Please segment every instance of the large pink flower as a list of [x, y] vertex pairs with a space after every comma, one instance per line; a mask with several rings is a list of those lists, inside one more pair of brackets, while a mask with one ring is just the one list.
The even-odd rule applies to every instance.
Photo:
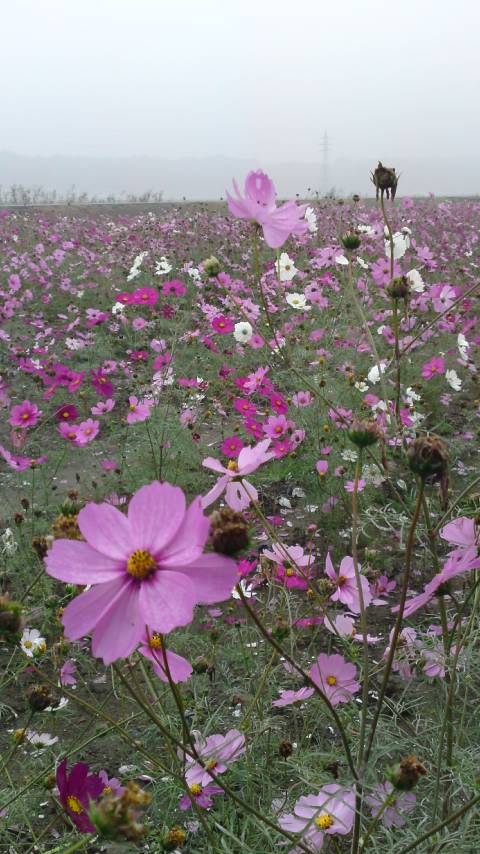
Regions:
[[87, 504], [78, 517], [79, 528], [86, 541], [56, 540], [46, 559], [47, 573], [69, 584], [94, 585], [70, 603], [62, 616], [66, 636], [73, 641], [93, 631], [92, 653], [108, 664], [120, 658], [128, 657], [144, 637], [147, 627], [151, 635], [156, 631], [166, 634], [175, 628], [191, 622], [196, 604], [210, 604], [228, 599], [235, 584], [237, 573], [235, 561], [216, 554], [202, 554], [209, 532], [209, 521], [203, 514], [199, 498], [195, 499], [187, 510], [183, 490], [167, 483], [154, 482], [139, 489], [129, 503], [128, 517], [110, 504]]
[[266, 243], [272, 248], [280, 248], [291, 234], [302, 235], [308, 231], [308, 224], [304, 218], [306, 205], [297, 206], [294, 201], [287, 202], [279, 207], [275, 204], [276, 193], [273, 183], [267, 175], [260, 171], [248, 173], [244, 187], [244, 197], [240, 192], [237, 183], [233, 181], [236, 198], [232, 197], [227, 191], [226, 195], [229, 211], [238, 218], [257, 222], [262, 228]]
[[282, 828], [290, 833], [301, 834], [301, 841], [306, 844], [314, 851], [319, 851], [323, 848], [324, 834], [332, 835], [336, 834], [345, 835], [351, 832], [355, 813], [355, 793], [353, 789], [349, 789], [336, 784], [328, 784], [322, 788], [317, 795], [302, 796], [295, 804], [293, 814], [280, 816], [279, 823]]
[[355, 693], [359, 692], [360, 684], [356, 679], [358, 674], [355, 665], [349, 663], [339, 654], [330, 655], [320, 654], [310, 672], [310, 677], [330, 701], [333, 706], [350, 701]]
[[464, 553], [472, 547], [478, 547], [480, 544], [480, 530], [473, 519], [465, 517], [459, 517], [443, 527], [440, 532], [440, 536], [449, 543], [457, 547], [454, 552], [459, 552]]
[[202, 508], [206, 508], [220, 496], [225, 489], [226, 492], [226, 502], [233, 510], [240, 511], [248, 507], [251, 501], [256, 501], [258, 497], [256, 489], [247, 481], [243, 481], [243, 476], [254, 472], [261, 465], [274, 457], [274, 452], [268, 450], [271, 440], [266, 438], [255, 446], [246, 446], [242, 448], [236, 461], [231, 460], [226, 468], [221, 462], [214, 458], [208, 457], [203, 460], [203, 466], [217, 472], [222, 475], [214, 486], [201, 500]]

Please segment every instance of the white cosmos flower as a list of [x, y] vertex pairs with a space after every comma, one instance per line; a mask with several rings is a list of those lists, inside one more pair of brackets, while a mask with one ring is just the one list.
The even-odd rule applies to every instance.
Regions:
[[20, 645], [23, 652], [29, 657], [33, 657], [36, 652], [44, 653], [46, 649], [46, 644], [45, 639], [41, 636], [39, 631], [36, 629], [25, 628], [20, 641]]
[[201, 275], [198, 269], [193, 267], [194, 268], [189, 268], [187, 271], [188, 275], [195, 281], [201, 281]]
[[280, 281], [291, 281], [297, 272], [298, 272], [293, 261], [285, 251], [280, 256], [276, 266], [277, 275]]
[[[403, 257], [410, 245], [410, 239], [408, 235], [401, 232], [397, 232], [392, 235], [393, 239], [394, 249], [393, 253], [394, 259], [399, 259]], [[386, 233], [385, 246], [385, 253], [388, 259], [390, 256], [390, 242], [387, 229], [385, 229]]]
[[286, 300], [289, 305], [293, 308], [299, 310], [305, 309], [307, 306], [307, 301], [305, 295], [297, 293], [286, 294]]
[[372, 226], [368, 225], [361, 224], [357, 226], [356, 231], [360, 233], [362, 233], [368, 236], [372, 236], [373, 235], [375, 230]]
[[457, 337], [457, 345], [460, 355], [463, 360], [468, 360], [468, 351], [470, 347], [470, 344], [461, 332]]
[[135, 258], [132, 266], [127, 277], [127, 281], [130, 281], [140, 275], [140, 268], [143, 261], [146, 256], [147, 256], [148, 252], [144, 251], [135, 257]]
[[408, 387], [406, 391], [406, 399], [409, 405], [411, 405], [416, 401], [422, 400], [421, 399], [421, 395], [418, 395], [413, 388], [409, 387]]
[[348, 259], [342, 254], [340, 254], [335, 257], [335, 261], [337, 264], [344, 265], [344, 266], [349, 264], [349, 263]]
[[123, 314], [126, 305], [120, 302], [116, 302], [113, 306], [110, 312], [114, 315]]
[[367, 270], [369, 269], [369, 266], [367, 262], [365, 262], [365, 260], [359, 256], [357, 256], [357, 262], [362, 269]]
[[43, 748], [51, 746], [57, 742], [58, 742], [58, 737], [55, 737], [47, 733], [38, 733], [34, 731], [30, 730], [26, 730], [25, 737], [31, 745], [39, 749], [43, 749]]
[[161, 256], [160, 260], [156, 262], [155, 274], [160, 276], [161, 275], [166, 275], [172, 270], [172, 266], [169, 262], [166, 256]]
[[362, 393], [367, 392], [369, 387], [368, 384], [362, 381], [360, 381], [355, 383], [355, 388]]
[[243, 321], [235, 324], [233, 336], [238, 343], [245, 344], [249, 342], [253, 335], [253, 328], [251, 324], [247, 321]]
[[6, 528], [0, 539], [2, 544], [2, 553], [8, 556], [15, 554], [18, 549], [18, 544], [15, 539], [12, 529]]
[[405, 275], [409, 283], [411, 290], [417, 293], [421, 293], [424, 292], [425, 286], [421, 275], [418, 270], [412, 269]]
[[371, 384], [377, 384], [380, 380], [380, 370], [383, 375], [386, 368], [386, 362], [381, 362], [379, 366], [375, 364], [369, 371], [367, 376], [368, 380]]
[[304, 217], [308, 224], [308, 229], [310, 233], [316, 233], [318, 229], [317, 226], [317, 218], [315, 213], [312, 207], [307, 207]]
[[450, 387], [456, 391], [460, 390], [462, 386], [462, 382], [454, 369], [446, 370], [445, 376], [446, 380]]

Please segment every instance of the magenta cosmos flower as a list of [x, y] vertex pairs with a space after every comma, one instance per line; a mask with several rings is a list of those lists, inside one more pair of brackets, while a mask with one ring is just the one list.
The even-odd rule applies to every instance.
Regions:
[[358, 674], [355, 665], [349, 663], [339, 654], [330, 655], [320, 654], [310, 672], [310, 677], [325, 695], [333, 706], [350, 701], [355, 693], [359, 692], [360, 684], [356, 679]]
[[184, 795], [179, 802], [179, 809], [185, 811], [192, 808], [192, 798], [197, 806], [203, 809], [209, 810], [213, 804], [213, 795], [224, 795], [223, 789], [218, 786], [210, 785], [203, 787], [199, 784], [193, 784], [189, 789], [191, 797]]
[[336, 784], [330, 784], [323, 787], [317, 795], [302, 796], [296, 803], [292, 814], [281, 816], [279, 820], [280, 827], [285, 830], [295, 834], [301, 834], [301, 842], [305, 843], [315, 851], [321, 851], [324, 841], [324, 834], [331, 835], [337, 834], [345, 835], [351, 832], [355, 813], [355, 795], [354, 791]]
[[257, 500], [258, 494], [255, 488], [247, 481], [243, 481], [243, 476], [254, 472], [264, 463], [268, 461], [274, 456], [274, 452], [268, 450], [271, 440], [266, 438], [255, 446], [246, 446], [242, 448], [236, 461], [231, 460], [226, 467], [215, 458], [208, 457], [203, 460], [203, 466], [217, 472], [222, 475], [214, 486], [201, 500], [202, 508], [206, 508], [220, 496], [225, 489], [226, 492], [226, 502], [232, 509], [240, 511], [248, 507], [251, 502]]
[[216, 554], [203, 554], [209, 531], [209, 520], [203, 515], [199, 496], [187, 509], [184, 491], [167, 483], [154, 482], [139, 489], [130, 502], [127, 516], [111, 505], [90, 503], [78, 514], [78, 524], [85, 541], [56, 540], [46, 559], [47, 573], [69, 584], [94, 585], [70, 603], [65, 610], [62, 619], [67, 639], [75, 640], [93, 632], [92, 653], [107, 664], [130, 655], [145, 635], [146, 630], [166, 634], [175, 628], [191, 623], [196, 604], [212, 604], [229, 598], [237, 577], [235, 561]]
[[68, 774], [66, 757], [58, 767], [56, 773], [56, 781], [59, 792], [59, 798], [62, 805], [77, 829], [84, 833], [92, 833], [96, 832], [88, 817], [88, 813], [90, 801], [95, 801], [100, 797], [104, 789], [104, 783], [100, 777], [89, 773], [89, 766], [84, 763], [76, 763]]
[[306, 233], [308, 229], [308, 224], [304, 218], [306, 206], [297, 206], [294, 201], [287, 202], [279, 207], [275, 204], [276, 194], [274, 184], [266, 174], [259, 170], [248, 174], [244, 186], [244, 196], [242, 197], [235, 179], [233, 183], [236, 199], [226, 192], [227, 202], [230, 213], [237, 218], [254, 221], [262, 227], [264, 238], [270, 248], [280, 248], [291, 234], [300, 236]]
[[[352, 557], [348, 556], [344, 557], [341, 562], [338, 575], [335, 571], [332, 561], [329, 554], [327, 554], [326, 561], [325, 570], [328, 577], [336, 586], [336, 590], [330, 597], [333, 602], [337, 601], [347, 606], [353, 613], [360, 613], [360, 599], [355, 576], [354, 563]], [[367, 579], [361, 575], [361, 582], [364, 606], [368, 607], [372, 600], [372, 596]]]
[[35, 426], [42, 413], [36, 405], [27, 400], [26, 400], [21, 404], [13, 407], [10, 413], [10, 417], [9, 422], [11, 426], [27, 428]]
[[245, 737], [237, 730], [233, 729], [227, 732], [225, 736], [216, 734], [204, 738], [199, 731], [192, 731], [195, 738], [194, 744], [196, 752], [202, 761], [203, 765], [188, 756], [187, 758], [186, 780], [190, 787], [197, 784], [203, 787], [213, 782], [209, 771], [213, 771], [216, 776], [225, 773], [228, 769], [245, 751]]

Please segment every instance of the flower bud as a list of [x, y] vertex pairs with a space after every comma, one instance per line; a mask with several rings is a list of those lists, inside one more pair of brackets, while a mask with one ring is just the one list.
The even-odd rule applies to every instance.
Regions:
[[15, 635], [20, 631], [22, 622], [21, 617], [22, 607], [20, 603], [10, 600], [8, 594], [0, 597], [0, 636]]
[[367, 420], [354, 420], [350, 428], [348, 429], [347, 434], [353, 444], [360, 448], [364, 448], [374, 444], [384, 436], [378, 425], [375, 421]]
[[215, 256], [211, 256], [203, 262], [203, 269], [205, 273], [208, 277], [212, 277], [218, 276], [221, 270], [221, 264]]
[[394, 278], [386, 288], [387, 293], [393, 300], [407, 299], [410, 291], [408, 279], [403, 274], [402, 276]]
[[361, 240], [359, 236], [356, 232], [352, 231], [351, 232], [347, 232], [342, 236], [341, 241], [344, 248], [349, 251], [353, 251], [359, 248], [361, 244]]
[[448, 498], [448, 452], [446, 447], [442, 440], [437, 437], [424, 434], [416, 438], [408, 450], [407, 454], [411, 470], [424, 481], [439, 482], [441, 487], [442, 503], [446, 505]]

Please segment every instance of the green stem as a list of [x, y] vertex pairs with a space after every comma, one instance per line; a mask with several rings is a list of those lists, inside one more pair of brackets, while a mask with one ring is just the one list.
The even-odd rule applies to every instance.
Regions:
[[468, 811], [480, 801], [480, 794], [473, 798], [457, 811], [443, 820], [419, 837], [409, 845], [401, 850], [398, 854], [408, 854], [429, 838], [447, 826], [460, 818]]
[[424, 480], [419, 480], [417, 498], [414, 514], [410, 525], [406, 548], [404, 577], [398, 613], [390, 646], [374, 717], [364, 758], [367, 764], [373, 744], [375, 735], [393, 664], [405, 608], [411, 572], [415, 532], [421, 511], [424, 492]]

